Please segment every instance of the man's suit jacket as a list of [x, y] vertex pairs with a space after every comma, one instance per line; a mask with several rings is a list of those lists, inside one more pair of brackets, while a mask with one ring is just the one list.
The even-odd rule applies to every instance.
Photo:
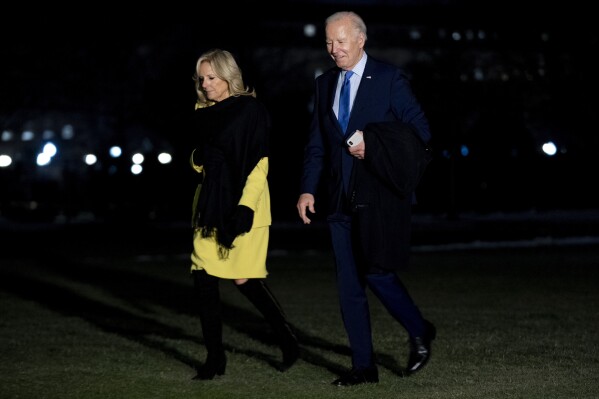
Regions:
[[[341, 69], [334, 67], [324, 73], [315, 80], [314, 108], [310, 127], [308, 143], [305, 148], [303, 176], [301, 183], [301, 192], [316, 194], [319, 187], [321, 175], [325, 178], [329, 197], [328, 215], [344, 209], [354, 158], [348, 152], [343, 132], [334, 113], [333, 106], [336, 87]], [[397, 121], [409, 123], [415, 127], [426, 144], [430, 139], [429, 125], [419, 103], [413, 94], [408, 80], [400, 68], [377, 60], [369, 55], [351, 111], [347, 132], [350, 134], [358, 129], [363, 130], [368, 123]]]

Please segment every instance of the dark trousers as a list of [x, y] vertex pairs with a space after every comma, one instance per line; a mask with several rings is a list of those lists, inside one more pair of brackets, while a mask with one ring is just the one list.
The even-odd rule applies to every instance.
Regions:
[[[348, 337], [352, 355], [352, 368], [359, 369], [373, 367], [375, 363], [373, 351], [371, 323], [366, 288], [369, 287], [391, 315], [405, 328], [410, 337], [422, 336], [425, 330], [423, 316], [395, 272], [387, 272], [369, 273], [363, 269], [363, 265], [357, 264], [352, 247], [352, 230], [351, 217], [343, 214], [336, 214], [328, 217], [328, 222], [331, 234], [336, 266], [336, 279], [342, 318]], [[385, 332], [386, 335], [394, 332]]]

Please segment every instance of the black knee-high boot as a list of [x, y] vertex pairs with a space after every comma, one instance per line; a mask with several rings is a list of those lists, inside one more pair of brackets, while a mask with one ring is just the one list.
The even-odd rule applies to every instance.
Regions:
[[292, 328], [286, 319], [286, 317], [280, 305], [263, 280], [259, 279], [250, 279], [245, 283], [236, 286], [243, 295], [247, 297], [250, 301], [259, 311], [270, 325], [276, 334], [283, 354], [283, 362], [280, 371], [284, 371], [291, 367], [297, 360], [299, 356], [299, 348], [297, 339]]
[[221, 308], [218, 278], [209, 275], [203, 270], [193, 271], [194, 284], [196, 296], [199, 303], [199, 313], [207, 355], [204, 365], [197, 369], [197, 375], [192, 379], [208, 380], [212, 379], [217, 375], [223, 375], [225, 371], [227, 361], [222, 341], [222, 327]]

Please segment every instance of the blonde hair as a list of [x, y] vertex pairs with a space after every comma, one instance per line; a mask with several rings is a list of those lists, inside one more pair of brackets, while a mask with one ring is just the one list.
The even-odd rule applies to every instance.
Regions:
[[218, 49], [212, 49], [202, 54], [199, 58], [196, 64], [196, 73], [193, 77], [198, 97], [197, 103], [197, 107], [206, 107], [215, 103], [207, 99], [201, 87], [201, 83], [198, 74], [200, 66], [202, 62], [209, 62], [215, 74], [218, 78], [223, 80], [227, 83], [230, 96], [249, 96], [256, 97], [255, 90], [248, 87], [244, 84], [241, 70], [238, 65], [233, 55], [229, 51]]

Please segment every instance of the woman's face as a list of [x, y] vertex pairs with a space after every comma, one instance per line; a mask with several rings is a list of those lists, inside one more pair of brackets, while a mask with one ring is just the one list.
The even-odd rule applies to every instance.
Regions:
[[217, 102], [224, 100], [230, 96], [228, 84], [225, 80], [220, 79], [214, 72], [211, 65], [208, 61], [203, 61], [200, 65], [198, 72], [198, 77], [203, 91], [208, 99]]

